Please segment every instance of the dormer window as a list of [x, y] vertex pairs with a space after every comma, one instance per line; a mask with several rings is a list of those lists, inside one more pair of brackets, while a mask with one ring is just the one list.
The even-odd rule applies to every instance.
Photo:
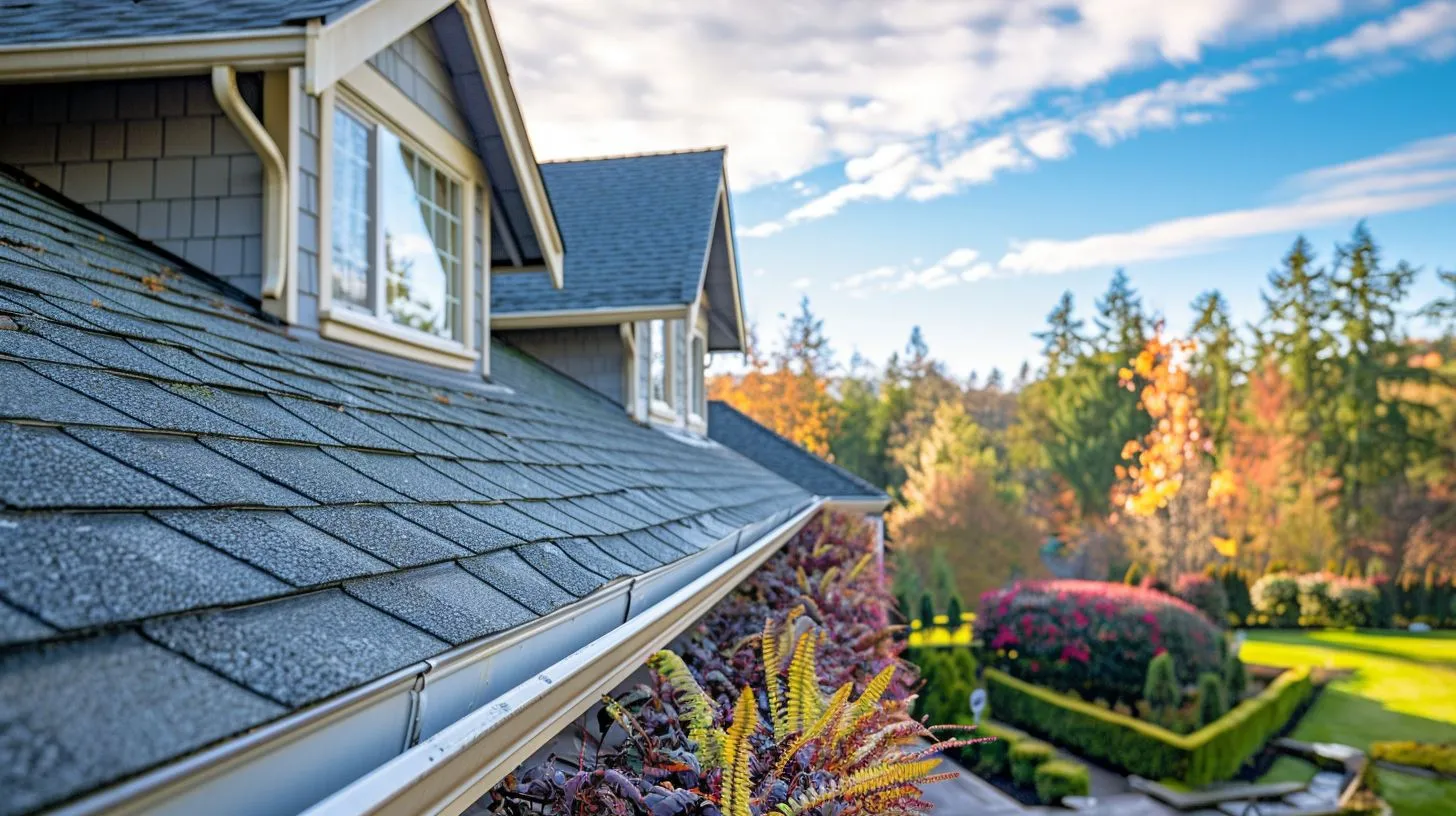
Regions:
[[650, 381], [649, 392], [652, 406], [661, 411], [670, 411], [669, 398], [667, 333], [666, 320], [652, 320], [649, 329]]
[[460, 340], [462, 275], [462, 182], [406, 145], [388, 128], [343, 105], [337, 105], [333, 118], [332, 237], [332, 302], [383, 321], [446, 340]]

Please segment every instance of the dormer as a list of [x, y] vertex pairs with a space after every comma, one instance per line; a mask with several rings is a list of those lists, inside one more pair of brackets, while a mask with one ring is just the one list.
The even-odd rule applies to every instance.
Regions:
[[639, 421], [706, 434], [708, 413], [703, 374], [712, 353], [742, 353], [746, 347], [740, 276], [736, 264], [724, 148], [542, 163], [541, 172], [564, 239], [571, 251], [566, 260], [564, 288], [553, 288], [541, 275], [497, 275], [492, 293], [491, 326], [496, 335], [611, 398]]
[[564, 249], [484, 0], [259, 0], [240, 15], [231, 3], [190, 3], [179, 17], [177, 3], [70, 0], [64, 3], [26, 4], [8, 13], [0, 30], [0, 161], [16, 166], [84, 206], [259, 299], [267, 311], [300, 331], [413, 360], [486, 374], [491, 275], [508, 270], [552, 290], [562, 285]]

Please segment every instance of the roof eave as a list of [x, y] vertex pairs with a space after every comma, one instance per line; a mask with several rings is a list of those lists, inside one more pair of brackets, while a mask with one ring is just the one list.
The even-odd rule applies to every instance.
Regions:
[[582, 309], [505, 312], [493, 309], [490, 317], [491, 331], [500, 331], [609, 325], [648, 320], [685, 318], [688, 314], [691, 304], [672, 304]]
[[69, 41], [0, 46], [0, 83], [8, 83], [116, 78], [139, 76], [168, 76], [207, 73], [216, 65], [226, 65], [242, 71], [271, 69], [305, 64], [307, 49], [307, 35], [303, 26], [284, 26], [253, 31], [193, 34], [176, 36], [86, 41]]
[[881, 514], [888, 509], [892, 501], [888, 495], [878, 497], [866, 496], [833, 496], [825, 498], [825, 508], [831, 510], [872, 515]]

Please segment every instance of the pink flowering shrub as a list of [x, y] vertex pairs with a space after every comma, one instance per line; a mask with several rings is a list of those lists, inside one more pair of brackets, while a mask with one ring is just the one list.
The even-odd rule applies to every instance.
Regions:
[[1201, 573], [1191, 573], [1180, 576], [1175, 584], [1173, 594], [1202, 612], [1215, 626], [1224, 627], [1227, 623], [1229, 608], [1228, 598], [1223, 585], [1212, 577]]
[[1018, 583], [1008, 588], [982, 594], [975, 630], [984, 650], [986, 664], [1038, 685], [1111, 701], [1137, 702], [1141, 695], [1149, 662], [1160, 653], [1171, 652], [1179, 684], [1192, 684], [1201, 673], [1221, 671], [1221, 633], [1205, 616], [1188, 603], [1156, 591], [1106, 582], [1061, 580]]

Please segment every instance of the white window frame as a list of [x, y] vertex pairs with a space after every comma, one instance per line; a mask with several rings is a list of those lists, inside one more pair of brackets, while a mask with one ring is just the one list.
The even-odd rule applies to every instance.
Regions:
[[[671, 421], [676, 419], [673, 389], [674, 360], [672, 336], [673, 321], [668, 319], [648, 320], [647, 338], [648, 392], [649, 414], [658, 419]], [[653, 331], [656, 326], [661, 326], [662, 335], [663, 377], [663, 399], [658, 399], [654, 387], [653, 356], [657, 350]]]
[[706, 395], [707, 339], [704, 332], [695, 328], [688, 337], [687, 362], [687, 386], [689, 394], [687, 409], [690, 421], [696, 424], [705, 422], [707, 401]]
[[[319, 330], [325, 337], [447, 367], [469, 370], [481, 362], [480, 343], [475, 336], [476, 192], [488, 184], [484, 168], [474, 151], [439, 124], [372, 67], [364, 64], [320, 96], [319, 235]], [[372, 314], [346, 304], [332, 303], [333, 275], [332, 261], [333, 129], [335, 107], [342, 105], [351, 116], [371, 126], [387, 128], [401, 144], [450, 177], [460, 188], [460, 266], [458, 327], [453, 340], [406, 327], [376, 313]], [[383, 257], [381, 252], [372, 259], [371, 280], [375, 309], [383, 308], [384, 272], [376, 267]], [[480, 202], [483, 218], [489, 222], [488, 200]], [[484, 255], [489, 256], [488, 233], [482, 236]], [[374, 225], [376, 252], [383, 233]], [[371, 201], [371, 217], [377, 218], [378, 208]]]

